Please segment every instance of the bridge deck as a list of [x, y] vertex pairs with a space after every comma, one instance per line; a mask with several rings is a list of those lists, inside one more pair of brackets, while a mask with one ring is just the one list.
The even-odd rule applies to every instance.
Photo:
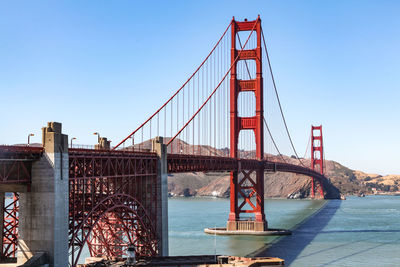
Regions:
[[[323, 175], [308, 168], [292, 164], [268, 161], [267, 160], [261, 161], [253, 159], [236, 159], [228, 157], [224, 157], [197, 155], [173, 154], [168, 154], [167, 158], [168, 164], [168, 173], [205, 172], [231, 171], [241, 169], [258, 169], [262, 163], [266, 172], [288, 172], [301, 174], [320, 179], [326, 179]], [[29, 183], [31, 180], [31, 172], [32, 162], [39, 159], [43, 152], [43, 147], [15, 146], [3, 146], [0, 146], [0, 184], [5, 184], [9, 183], [14, 184]], [[153, 159], [157, 157], [156, 153], [121, 150], [98, 150], [92, 149], [70, 148], [69, 151], [71, 158], [76, 159], [89, 157], [95, 159], [101, 158], [118, 159]], [[75, 174], [70, 177], [71, 178], [76, 178]]]
[[253, 159], [237, 159], [226, 157], [206, 156], [175, 154], [168, 154], [167, 161], [168, 159], [168, 172], [171, 173], [194, 172], [199, 172], [206, 171], [204, 172], [221, 171], [231, 171], [243, 169], [257, 169], [263, 164], [264, 170], [268, 172], [287, 172], [301, 174], [316, 178], [317, 179], [325, 179], [325, 177], [319, 173], [308, 168], [292, 164], [268, 161], [268, 160], [261, 161]]

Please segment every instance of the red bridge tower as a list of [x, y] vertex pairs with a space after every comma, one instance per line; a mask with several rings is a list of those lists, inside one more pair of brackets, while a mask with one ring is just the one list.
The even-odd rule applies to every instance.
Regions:
[[[324, 159], [323, 146], [322, 129], [322, 125], [318, 126], [312, 126], [311, 129], [311, 166], [312, 170], [319, 172], [323, 175], [324, 173]], [[321, 181], [311, 177], [311, 197], [315, 199], [315, 191], [319, 189], [321, 199], [324, 198], [324, 194], [323, 185]]]
[[[261, 31], [261, 20], [259, 16], [256, 21], [247, 21], [239, 22], [232, 19], [231, 32], [231, 62], [232, 66], [231, 70], [230, 87], [230, 156], [233, 158], [238, 158], [238, 146], [239, 132], [242, 130], [251, 130], [255, 133], [256, 151], [256, 159], [260, 161], [264, 159], [263, 111], [263, 93]], [[252, 170], [241, 170], [239, 162], [237, 171], [232, 171], [230, 175], [230, 212], [227, 227], [228, 231], [244, 230], [263, 231], [267, 229], [267, 223], [264, 212], [264, 168], [262, 162]], [[240, 93], [245, 91], [254, 93], [256, 102], [256, 109], [255, 116], [249, 117], [238, 117], [238, 98]], [[255, 79], [245, 80], [238, 80], [237, 75], [237, 63], [242, 60], [254, 60], [256, 67], [256, 75]], [[236, 41], [237, 33], [241, 31], [251, 31], [251, 34], [256, 34], [257, 40], [257, 45], [255, 49], [241, 50], [242, 46], [238, 51]], [[254, 214], [254, 219], [242, 221], [240, 217], [241, 213]], [[238, 199], [241, 195], [241, 203], [239, 204]], [[245, 209], [246, 203], [249, 208]], [[255, 198], [255, 203], [251, 202]]]

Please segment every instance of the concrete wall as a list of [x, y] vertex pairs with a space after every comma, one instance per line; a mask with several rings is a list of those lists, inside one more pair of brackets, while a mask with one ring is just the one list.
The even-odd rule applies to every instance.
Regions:
[[32, 184], [29, 192], [20, 193], [20, 200], [18, 256], [18, 264], [24, 263], [37, 252], [47, 252], [49, 257], [51, 266], [68, 266], [68, 205], [69, 201], [68, 190], [68, 136], [61, 133], [61, 124], [57, 123], [49, 123], [47, 128], [43, 128], [43, 141], [45, 152], [40, 160], [34, 163], [32, 167]]

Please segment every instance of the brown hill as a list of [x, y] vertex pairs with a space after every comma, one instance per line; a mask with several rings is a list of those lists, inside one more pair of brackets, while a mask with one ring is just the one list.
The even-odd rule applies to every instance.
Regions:
[[[360, 171], [352, 170], [334, 161], [327, 160], [325, 170], [326, 177], [330, 180], [324, 186], [328, 198], [339, 198], [340, 194], [349, 195], [381, 193], [399, 193], [400, 175], [391, 175], [383, 176], [375, 174], [368, 174]], [[169, 191], [172, 196], [206, 196], [229, 197], [229, 173], [191, 173], [190, 175], [186, 174], [174, 174], [169, 177]], [[289, 196], [295, 196], [303, 198], [309, 197], [310, 191], [310, 178], [305, 176], [289, 173], [265, 173], [264, 179], [265, 187], [265, 197], [280, 197], [285, 198]], [[290, 158], [285, 156], [284, 158], [293, 164], [297, 159]], [[305, 159], [302, 163], [307, 166], [311, 160]]]
[[[229, 173], [191, 173], [189, 174], [184, 173], [178, 174], [170, 175], [168, 181], [168, 188], [171, 196], [204, 196], [225, 197], [229, 197], [230, 184], [229, 183]], [[290, 173], [265, 173], [264, 180], [265, 197], [284, 198], [291, 196], [302, 198], [308, 197], [310, 193], [310, 178], [302, 175], [298, 175]], [[340, 198], [340, 192], [335, 186], [328, 182], [324, 186], [327, 198]]]
[[[376, 174], [369, 174], [359, 171], [350, 169], [335, 161], [325, 160], [325, 175], [328, 179], [324, 185], [327, 198], [339, 198], [341, 194], [359, 194], [397, 192], [399, 189], [400, 179], [400, 175], [391, 175], [383, 176]], [[170, 175], [168, 181], [168, 187], [170, 195], [175, 196], [206, 196], [229, 197], [229, 173], [186, 173]], [[293, 196], [305, 198], [310, 196], [310, 178], [305, 176], [289, 173], [265, 173], [264, 180], [266, 197], [284, 197]], [[169, 153], [196, 154], [223, 156], [229, 156], [229, 148], [218, 149], [208, 146], [194, 146], [176, 138], [169, 147]], [[272, 161], [282, 161], [282, 159], [288, 163], [307, 166], [311, 165], [310, 159], [301, 159], [301, 163], [293, 156], [265, 154], [265, 158]], [[246, 151], [240, 150], [239, 154], [241, 158], [254, 158], [256, 151]], [[139, 144], [135, 144], [135, 149], [141, 148], [142, 149], [150, 150], [152, 143], [148, 140]], [[167, 143], [171, 138], [164, 138], [164, 143]]]

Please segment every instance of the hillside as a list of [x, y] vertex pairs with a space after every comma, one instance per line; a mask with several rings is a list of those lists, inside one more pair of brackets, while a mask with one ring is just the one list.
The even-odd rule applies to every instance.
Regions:
[[[383, 176], [375, 174], [369, 174], [359, 171], [350, 169], [337, 162], [326, 160], [325, 173], [329, 181], [324, 187], [328, 198], [339, 198], [340, 194], [349, 195], [357, 195], [361, 193], [367, 194], [380, 193], [393, 193], [399, 191], [400, 175], [391, 175]], [[168, 181], [168, 188], [171, 196], [206, 196], [229, 197], [229, 173], [191, 173], [189, 174], [178, 174], [170, 175]], [[309, 198], [310, 190], [310, 178], [305, 176], [289, 173], [265, 173], [264, 180], [266, 197], [277, 197], [285, 198], [291, 195], [297, 195], [302, 198]], [[294, 164], [298, 163], [297, 159], [291, 158], [284, 156], [285, 160]], [[310, 159], [304, 159], [303, 164], [310, 167]], [[270, 159], [275, 157], [269, 155]]]
[[[325, 160], [325, 175], [329, 180], [324, 185], [327, 198], [340, 198], [340, 194], [348, 195], [355, 194], [393, 193], [399, 191], [400, 175], [392, 175], [382, 176], [378, 174], [370, 174], [348, 168], [335, 161]], [[186, 173], [170, 175], [168, 181], [168, 189], [171, 196], [206, 196], [229, 197], [229, 173]], [[296, 195], [303, 198], [309, 197], [310, 191], [310, 178], [305, 176], [289, 173], [265, 173], [264, 180], [266, 197], [280, 197], [285, 198], [291, 195]], [[181, 140], [175, 139], [169, 147], [169, 153], [181, 153], [185, 154], [198, 153], [221, 156], [229, 156], [229, 149], [218, 149], [208, 146], [193, 146], [188, 144]], [[284, 155], [280, 156], [265, 154], [265, 158], [272, 161], [281, 161], [282, 157], [286, 162], [299, 165], [301, 163], [293, 156], [289, 157]], [[135, 144], [135, 149], [141, 148], [142, 149], [150, 150], [151, 146], [151, 142], [147, 140], [139, 144]], [[240, 158], [251, 158], [255, 156], [255, 151], [239, 151]], [[311, 166], [310, 159], [301, 159], [303, 166]], [[170, 138], [165, 138], [164, 143], [168, 142]]]
[[[184, 173], [182, 174], [178, 174], [170, 175], [168, 179], [168, 189], [171, 196], [204, 196], [229, 197], [229, 173]], [[297, 195], [297, 197], [304, 198], [308, 197], [310, 193], [310, 181], [309, 177], [288, 173], [265, 173], [264, 180], [265, 197], [285, 198], [291, 195]], [[340, 192], [333, 184], [323, 184], [327, 194], [326, 198], [340, 198]]]
[[[229, 197], [229, 172], [222, 172], [220, 173], [187, 173], [170, 175], [168, 181], [168, 188], [171, 196], [204, 196]], [[266, 172], [264, 176], [264, 184], [265, 196], [268, 197], [285, 198], [291, 195], [297, 195], [297, 197], [305, 198], [309, 196], [311, 181], [309, 177], [291, 173], [268, 173]], [[340, 198], [340, 191], [333, 182], [327, 181], [324, 185], [327, 198]], [[298, 160], [287, 156], [283, 156], [286, 161], [293, 164], [299, 164]], [[343, 178], [339, 175], [341, 178], [341, 184], [348, 184], [346, 174]], [[266, 154], [266, 157], [270, 160], [277, 160], [276, 156]], [[347, 169], [346, 170], [334, 171], [341, 174], [347, 173]], [[310, 162], [304, 159], [303, 164], [309, 166]]]

